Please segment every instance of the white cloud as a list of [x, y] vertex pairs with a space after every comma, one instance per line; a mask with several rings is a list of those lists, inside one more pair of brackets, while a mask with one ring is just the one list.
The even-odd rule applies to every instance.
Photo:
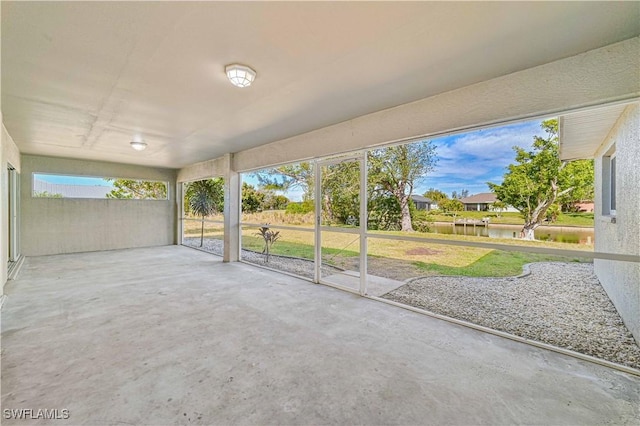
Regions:
[[433, 141], [436, 146], [436, 152], [439, 160], [434, 171], [419, 183], [419, 194], [431, 187], [439, 189], [449, 194], [454, 190], [458, 192], [466, 188], [471, 194], [489, 191], [486, 182], [501, 183], [507, 166], [513, 162], [515, 158], [514, 145], [527, 149], [531, 147], [534, 135], [543, 135], [539, 120], [501, 127], [491, 128], [460, 135], [444, 137]]
[[453, 140], [453, 143], [441, 144], [436, 140], [433, 142], [438, 145], [437, 152], [438, 156], [443, 159], [457, 159], [468, 156], [480, 160], [512, 160], [514, 156], [513, 146], [530, 147], [533, 141], [533, 135], [543, 135], [538, 122], [530, 122], [525, 124], [496, 128], [487, 129], [462, 135], [453, 139], [445, 138], [445, 142]]

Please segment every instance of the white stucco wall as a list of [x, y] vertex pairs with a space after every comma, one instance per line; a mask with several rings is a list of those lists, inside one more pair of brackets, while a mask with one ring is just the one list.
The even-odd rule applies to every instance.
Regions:
[[625, 41], [550, 63], [444, 93], [411, 103], [363, 116], [328, 127], [237, 153], [234, 157], [234, 170], [243, 171], [279, 164], [353, 151], [377, 145], [482, 126], [534, 117], [555, 115], [569, 110], [603, 104], [609, 102], [631, 99], [640, 96], [640, 80], [637, 73], [640, 68], [640, 37]]
[[228, 169], [228, 161], [225, 156], [214, 159], [194, 164], [182, 169], [178, 173], [177, 180], [179, 183], [207, 179], [213, 177], [225, 176]]
[[[176, 204], [175, 200], [176, 170], [163, 169], [112, 163], [22, 155], [21, 209], [21, 227], [22, 253], [26, 256], [92, 251], [176, 244]], [[76, 199], [32, 198], [32, 174], [37, 172], [77, 175], [157, 180], [169, 182], [169, 200]]]
[[[595, 215], [595, 251], [600, 252], [640, 255], [640, 107], [637, 103], [627, 107], [608, 136], [595, 154], [595, 180], [596, 184]], [[629, 329], [639, 343], [640, 341], [640, 263], [601, 260], [595, 259], [595, 273]], [[614, 224], [610, 215], [603, 215], [602, 173], [603, 157], [615, 143], [617, 167], [616, 182], [617, 205]]]
[[0, 285], [3, 289], [7, 279], [7, 269], [9, 245], [8, 224], [9, 219], [8, 214], [8, 174], [7, 170], [9, 164], [19, 172], [21, 168], [20, 153], [12, 138], [2, 124], [0, 142], [0, 215], [0, 263]]
[[[625, 41], [557, 61], [437, 95], [414, 102], [366, 115], [331, 126], [235, 153], [233, 157], [233, 169], [240, 172], [359, 150], [373, 146], [507, 122], [557, 114], [571, 110], [637, 98], [640, 94], [640, 80], [637, 73], [640, 68], [640, 36]], [[224, 175], [222, 158], [218, 158], [188, 166], [180, 170], [179, 181], [200, 179], [216, 175]]]

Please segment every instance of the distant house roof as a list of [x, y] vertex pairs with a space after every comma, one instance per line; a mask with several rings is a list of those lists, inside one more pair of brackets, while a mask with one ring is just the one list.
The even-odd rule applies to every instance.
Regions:
[[459, 200], [464, 204], [472, 204], [493, 203], [497, 201], [497, 196], [493, 193], [480, 193]]
[[418, 195], [412, 195], [411, 198], [414, 202], [422, 202], [434, 204], [434, 201], [428, 198]]

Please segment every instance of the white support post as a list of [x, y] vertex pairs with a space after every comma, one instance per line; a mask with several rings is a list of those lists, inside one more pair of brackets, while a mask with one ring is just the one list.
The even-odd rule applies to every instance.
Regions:
[[360, 285], [359, 292], [361, 296], [366, 295], [367, 283], [367, 238], [366, 234], [367, 230], [367, 183], [366, 152], [363, 152], [359, 160], [360, 168], [360, 219], [359, 223], [360, 237]]
[[223, 262], [236, 262], [239, 260], [240, 248], [240, 208], [241, 204], [240, 179], [239, 173], [232, 169], [233, 161], [233, 154], [226, 154], [224, 157], [224, 221], [224, 241]]
[[315, 186], [314, 188], [315, 210], [315, 238], [314, 247], [315, 251], [314, 258], [314, 263], [315, 267], [314, 274], [314, 282], [319, 284], [321, 276], [321, 216], [322, 212], [321, 187], [321, 165], [317, 160], [314, 165]]
[[177, 226], [176, 228], [177, 236], [176, 240], [178, 245], [182, 245], [184, 243], [183, 239], [184, 233], [184, 220], [183, 220], [185, 212], [184, 211], [184, 183], [176, 181], [175, 196], [176, 207], [177, 215]]

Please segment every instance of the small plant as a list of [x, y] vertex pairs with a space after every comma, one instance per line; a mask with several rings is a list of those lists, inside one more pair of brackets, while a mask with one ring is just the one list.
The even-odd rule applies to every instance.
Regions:
[[261, 227], [256, 235], [260, 236], [264, 239], [265, 245], [262, 254], [266, 255], [265, 256], [265, 262], [269, 262], [270, 257], [270, 253], [272, 245], [279, 239], [280, 235], [280, 231], [271, 231], [269, 227], [265, 225]]

